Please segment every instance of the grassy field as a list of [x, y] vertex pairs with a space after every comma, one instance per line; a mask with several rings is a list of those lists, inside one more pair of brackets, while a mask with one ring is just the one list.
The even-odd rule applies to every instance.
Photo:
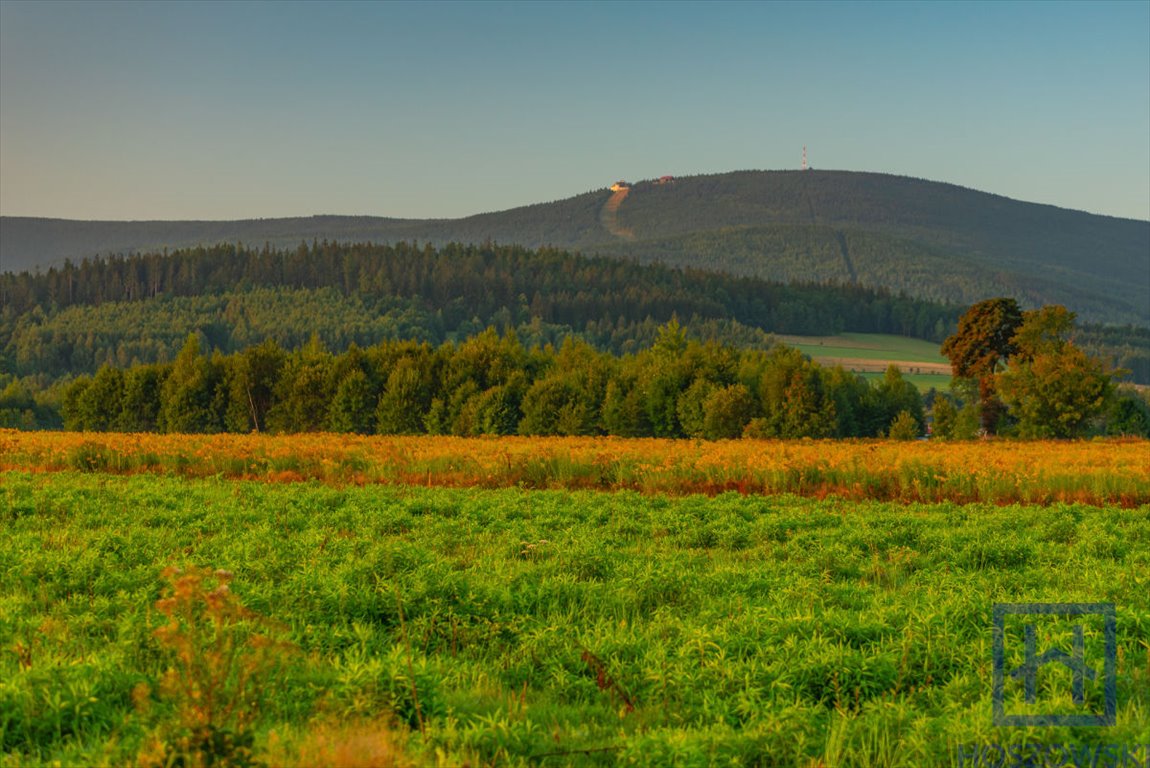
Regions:
[[[230, 757], [235, 764], [597, 765], [948, 766], [979, 744], [1150, 744], [1150, 508], [879, 503], [736, 495], [672, 497], [634, 493], [333, 486], [73, 472], [38, 474], [11, 472], [0, 477], [0, 568], [0, 765], [159, 764], [180, 755]], [[1019, 601], [1109, 601], [1117, 605], [1118, 652], [1117, 722], [1110, 728], [994, 728], [991, 717], [992, 604]], [[267, 619], [255, 649], [275, 647], [277, 664], [241, 664], [216, 676], [233, 712], [216, 716], [217, 734], [251, 734], [195, 752], [185, 734], [217, 667], [206, 663], [182, 674], [205, 685], [179, 689], [184, 651], [219, 648], [209, 620], [225, 593]], [[211, 579], [182, 592], [191, 604], [217, 605], [178, 626], [207, 633], [198, 645], [171, 642], [180, 589], [165, 589], [163, 568], [195, 566], [229, 569], [230, 591], [220, 592]], [[1068, 683], [1047, 679], [1041, 689], [1057, 706], [1070, 707]], [[1099, 633], [1089, 630], [1087, 648], [1096, 651]], [[239, 682], [237, 668], [255, 670]]]
[[837, 336], [825, 337], [795, 336], [778, 336], [785, 344], [798, 348], [818, 362], [827, 365], [842, 365], [845, 369], [861, 373], [870, 378], [879, 378], [890, 364], [897, 365], [906, 379], [911, 380], [922, 392], [933, 388], [943, 392], [950, 386], [951, 374], [949, 361], [941, 355], [938, 344], [917, 339], [884, 334], [845, 333]]
[[[942, 392], [949, 391], [951, 376], [931, 373], [903, 373], [901, 378], [912, 383], [920, 392], [925, 393], [932, 389]], [[884, 376], [884, 372], [872, 371], [857, 371], [860, 375], [874, 383], [881, 382]]]
[[797, 347], [807, 354], [824, 357], [853, 357], [916, 363], [949, 365], [948, 360], [942, 356], [937, 344], [919, 339], [883, 334], [844, 333], [840, 335], [825, 337], [803, 336], [779, 336], [778, 338], [788, 345]]

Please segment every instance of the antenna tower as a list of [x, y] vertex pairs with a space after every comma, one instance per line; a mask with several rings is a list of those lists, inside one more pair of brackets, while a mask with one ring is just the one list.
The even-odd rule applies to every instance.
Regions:
[[804, 144], [802, 155], [802, 163], [801, 168], [804, 172], [808, 170], [807, 155], [807, 149]]

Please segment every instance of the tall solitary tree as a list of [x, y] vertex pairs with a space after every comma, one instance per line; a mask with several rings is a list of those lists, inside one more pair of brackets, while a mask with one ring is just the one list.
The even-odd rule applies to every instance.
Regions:
[[995, 373], [1017, 349], [1013, 339], [1023, 320], [1023, 315], [1016, 301], [1010, 298], [994, 298], [974, 304], [960, 319], [957, 332], [944, 341], [940, 352], [951, 360], [953, 375], [958, 379], [977, 383], [980, 408], [981, 425], [987, 434], [993, 434], [1006, 408], [996, 394]]

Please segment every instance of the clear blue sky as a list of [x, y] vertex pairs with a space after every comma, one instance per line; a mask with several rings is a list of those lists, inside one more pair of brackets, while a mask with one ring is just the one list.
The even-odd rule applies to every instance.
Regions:
[[626, 178], [798, 167], [804, 143], [814, 168], [879, 171], [944, 181], [1021, 199], [1128, 218], [1150, 219], [1150, 2], [810, 3], [446, 3], [19, 2], [0, 0], [0, 214], [99, 219], [217, 219], [341, 213], [418, 217], [453, 217], [567, 197]]

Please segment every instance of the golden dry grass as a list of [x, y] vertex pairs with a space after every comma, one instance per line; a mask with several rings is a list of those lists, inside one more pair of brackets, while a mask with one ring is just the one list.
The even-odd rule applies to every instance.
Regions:
[[289, 742], [274, 735], [270, 740], [265, 758], [269, 764], [283, 768], [405, 768], [417, 764], [407, 755], [402, 733], [395, 731], [385, 720], [350, 723], [325, 722], [314, 725], [300, 737]]
[[1150, 503], [1150, 442], [1144, 440], [920, 442], [858, 441], [706, 441], [608, 438], [470, 438], [422, 436], [392, 437], [325, 434], [284, 435], [182, 435], [0, 431], [0, 469], [45, 472], [75, 469], [116, 473], [150, 472], [194, 477], [217, 476], [273, 482], [313, 480], [334, 484], [382, 483], [463, 487], [495, 487], [629, 489], [657, 493], [794, 493], [808, 496], [933, 501], [1053, 502], [1068, 501], [1131, 506]]

